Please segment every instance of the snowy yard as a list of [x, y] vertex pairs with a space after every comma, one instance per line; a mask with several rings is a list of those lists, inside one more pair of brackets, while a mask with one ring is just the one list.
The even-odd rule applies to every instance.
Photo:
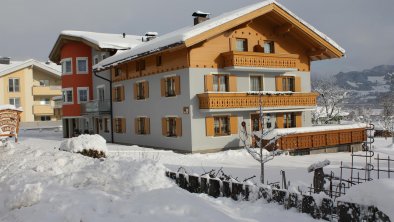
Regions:
[[[193, 154], [185, 155], [172, 152], [137, 147], [108, 144], [108, 158], [104, 161], [58, 150], [62, 140], [61, 133], [49, 131], [28, 131], [20, 133], [20, 144], [13, 144], [14, 147], [0, 148], [0, 221], [171, 221], [314, 221], [309, 215], [299, 213], [294, 210], [285, 211], [282, 206], [260, 200], [253, 202], [238, 202], [225, 198], [214, 199], [204, 194], [192, 194], [179, 188], [163, 175], [166, 169], [176, 171], [181, 165], [190, 173], [201, 174], [206, 171], [223, 167], [224, 172], [242, 180], [254, 175], [259, 176], [259, 166], [245, 150], [234, 150], [210, 154]], [[307, 173], [307, 167], [316, 162], [328, 159], [332, 164], [325, 168], [325, 172], [332, 170], [335, 174], [339, 173], [339, 166], [341, 161], [348, 165], [351, 160], [350, 153], [336, 153], [305, 156], [279, 156], [266, 164], [266, 179], [270, 182], [280, 182], [280, 170], [286, 171], [286, 177], [291, 183], [291, 188], [294, 192], [299, 187], [311, 186], [313, 173]], [[394, 180], [386, 179], [381, 182], [373, 181], [373, 183], [356, 186], [349, 199], [362, 203], [367, 201], [377, 205], [380, 209], [392, 218], [394, 209], [393, 204], [384, 204], [394, 201], [390, 194], [394, 193]], [[375, 153], [380, 153], [381, 157], [394, 158], [394, 148], [389, 147], [391, 140], [377, 139], [375, 146]], [[361, 166], [366, 160], [359, 158], [357, 163]]]

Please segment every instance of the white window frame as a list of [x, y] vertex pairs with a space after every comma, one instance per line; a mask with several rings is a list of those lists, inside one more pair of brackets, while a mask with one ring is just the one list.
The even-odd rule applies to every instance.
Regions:
[[[21, 92], [21, 83], [20, 78], [9, 78], [8, 80], [8, 84], [9, 84], [9, 83], [11, 79], [12, 81], [13, 91], [10, 91], [10, 85], [9, 85], [8, 86], [8, 92], [15, 93]], [[15, 80], [18, 80], [18, 90], [14, 89], [16, 88]]]
[[[9, 97], [9, 104], [11, 104], [11, 102], [10, 101], [13, 100], [13, 104], [11, 105], [15, 105], [16, 109], [17, 108], [21, 107], [21, 101], [20, 97], [11, 97], [10, 99]], [[16, 100], [19, 100], [19, 107], [16, 106], [15, 103]]]
[[[63, 93], [66, 91], [71, 91], [72, 96], [72, 100], [70, 101], [64, 101], [63, 99], [63, 104], [67, 104], [65, 105], [69, 104], [73, 104], [74, 99], [73, 96], [73, 88], [63, 88], [62, 90], [62, 99], [64, 94]], [[65, 98], [67, 98], [66, 96]]]
[[97, 96], [96, 100], [99, 101], [100, 101], [100, 92], [99, 94], [100, 89], [103, 89], [104, 91], [104, 98], [103, 102], [105, 99], [105, 85], [99, 85], [97, 86], [96, 87]]
[[251, 77], [261, 77], [261, 84], [262, 90], [263, 92], [266, 88], [265, 87], [265, 83], [264, 74], [249, 74], [249, 91], [252, 91]]
[[[77, 68], [76, 73], [79, 74], [88, 74], [89, 72], [89, 66], [88, 61], [89, 63], [88, 57], [77, 57], [76, 60], [76, 64]], [[84, 60], [86, 61], [86, 71], [80, 71], [79, 68], [79, 63], [77, 62]]]
[[[89, 102], [89, 87], [77, 87], [77, 98], [78, 104], [85, 103]], [[81, 101], [80, 98], [80, 90], [86, 90], [87, 92], [87, 101]]]
[[[61, 60], [62, 74], [65, 75], [71, 75], [73, 71], [73, 69], [72, 58], [65, 58]], [[70, 71], [71, 72], [65, 72], [65, 70], [64, 63], [68, 61], [70, 61], [71, 66]]]

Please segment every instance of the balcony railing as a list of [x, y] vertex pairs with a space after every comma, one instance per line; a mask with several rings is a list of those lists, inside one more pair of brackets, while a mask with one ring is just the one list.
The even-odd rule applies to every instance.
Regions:
[[34, 86], [33, 89], [33, 96], [58, 96], [62, 94], [61, 91], [61, 86]]
[[297, 68], [297, 61], [300, 56], [293, 54], [272, 54], [252, 52], [242, 52], [233, 51], [229, 52], [223, 53], [222, 54], [224, 61], [224, 67], [250, 67], [273, 68]]
[[53, 115], [54, 113], [54, 109], [52, 105], [34, 105], [33, 108], [33, 114], [36, 115]]
[[96, 101], [91, 101], [86, 103], [82, 103], [81, 106], [81, 110], [82, 114], [105, 114], [110, 113], [110, 109], [111, 101], [109, 100], [102, 100], [104, 101], [98, 100], [94, 100]]
[[[197, 95], [199, 99], [199, 105], [200, 109], [220, 109], [243, 108], [256, 108], [260, 106], [260, 96], [247, 93], [205, 93]], [[284, 94], [279, 94], [263, 95], [262, 98], [263, 107], [286, 107], [293, 106], [299, 107], [312, 106], [316, 106], [316, 99], [319, 94], [313, 93], [282, 93]]]

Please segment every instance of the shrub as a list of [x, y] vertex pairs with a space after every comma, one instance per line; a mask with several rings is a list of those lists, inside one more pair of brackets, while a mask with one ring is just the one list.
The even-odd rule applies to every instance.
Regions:
[[106, 158], [106, 156], [104, 152], [102, 151], [100, 151], [92, 149], [85, 149], [80, 152], [77, 152], [85, 156], [89, 156], [88, 157], [100, 159], [101, 158]]

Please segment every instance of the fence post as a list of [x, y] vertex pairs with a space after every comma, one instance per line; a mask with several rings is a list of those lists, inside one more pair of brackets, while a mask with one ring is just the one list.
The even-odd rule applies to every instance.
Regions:
[[388, 178], [390, 178], [390, 156], [388, 156]]
[[378, 180], [380, 177], [380, 164], [379, 153], [377, 156], [378, 170]]

